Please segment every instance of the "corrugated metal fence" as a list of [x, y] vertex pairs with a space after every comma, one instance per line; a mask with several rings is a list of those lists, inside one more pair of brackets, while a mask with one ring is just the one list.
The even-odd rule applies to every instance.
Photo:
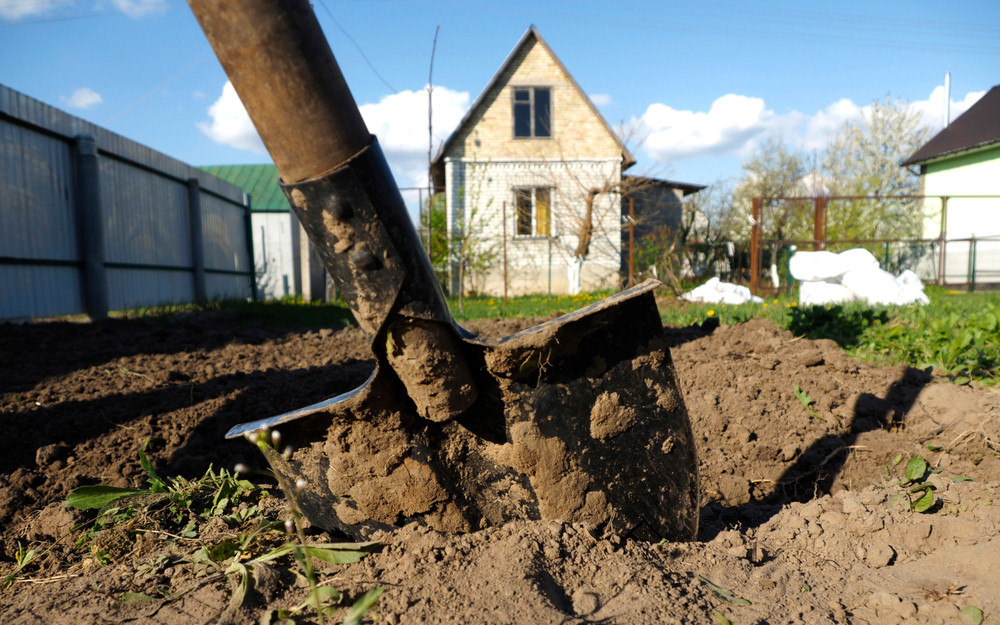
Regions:
[[100, 318], [112, 310], [213, 299], [256, 297], [249, 225], [250, 206], [241, 189], [200, 170], [0, 85], [0, 319], [45, 317], [81, 313]]

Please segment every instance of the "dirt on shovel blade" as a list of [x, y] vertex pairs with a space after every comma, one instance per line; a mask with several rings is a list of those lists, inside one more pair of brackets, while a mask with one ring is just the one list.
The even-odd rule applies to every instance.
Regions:
[[[735, 327], [666, 329], [679, 384], [692, 422], [698, 455], [702, 498], [698, 541], [683, 543], [596, 537], [581, 523], [520, 521], [461, 535], [442, 534], [414, 524], [373, 535], [384, 547], [353, 564], [323, 566], [319, 582], [344, 596], [325, 621], [342, 623], [352, 602], [376, 587], [385, 589], [362, 621], [386, 623], [987, 623], [1000, 618], [1000, 457], [1000, 394], [968, 386], [954, 386], [908, 366], [881, 368], [851, 360], [832, 342], [803, 340], [758, 320]], [[308, 589], [297, 579], [295, 562], [281, 561], [252, 568], [254, 582], [236, 604], [237, 575], [216, 575], [196, 554], [247, 533], [231, 516], [202, 518], [194, 537], [162, 531], [136, 517], [127, 543], [113, 543], [113, 530], [84, 543], [75, 524], [93, 521], [95, 513], [66, 508], [65, 496], [81, 484], [146, 487], [138, 452], [147, 438], [150, 459], [161, 476], [201, 477], [207, 468], [265, 467], [258, 452], [245, 441], [223, 441], [224, 432], [237, 423], [285, 412], [359, 386], [373, 368], [363, 334], [351, 328], [297, 329], [245, 324], [226, 314], [198, 314], [175, 319], [0, 325], [0, 526], [0, 623], [273, 623], [307, 600]], [[538, 320], [478, 323], [474, 330], [494, 337], [537, 324]], [[283, 501], [276, 495], [258, 501], [255, 514], [282, 520]], [[920, 483], [904, 482], [908, 462], [918, 455], [927, 461]], [[301, 624], [320, 622], [308, 607], [290, 617]], [[320, 542], [344, 540], [342, 536], [321, 533], [308, 538]], [[930, 490], [927, 508], [914, 506]]]

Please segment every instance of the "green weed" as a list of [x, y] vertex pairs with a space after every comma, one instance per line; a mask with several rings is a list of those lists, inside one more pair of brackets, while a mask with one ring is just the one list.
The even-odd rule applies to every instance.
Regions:
[[[894, 492], [888, 497], [888, 502], [893, 505], [898, 505], [912, 512], [921, 513], [932, 511], [939, 500], [936, 496], [936, 486], [925, 479], [931, 473], [941, 472], [937, 469], [931, 469], [925, 459], [919, 455], [914, 455], [906, 463], [903, 468], [903, 475], [897, 479], [892, 477], [893, 470], [888, 466], [884, 467], [884, 474], [881, 487], [889, 489]], [[892, 462], [892, 467], [898, 466], [902, 461], [902, 455], [897, 455]]]
[[793, 391], [797, 399], [809, 414], [810, 416], [825, 422], [825, 419], [817, 413], [810, 407], [813, 402], [812, 398], [802, 390], [797, 384], [793, 384]]
[[11, 587], [24, 570], [31, 562], [35, 560], [39, 553], [36, 549], [31, 549], [25, 550], [19, 540], [18, 547], [15, 553], [15, 568], [5, 576], [0, 584], [0, 590], [5, 590]]
[[[147, 488], [124, 488], [99, 485], [76, 488], [67, 498], [66, 506], [98, 512], [90, 522], [73, 529], [83, 532], [75, 545], [99, 565], [111, 564], [125, 554], [140, 534], [161, 538], [175, 546], [179, 540], [197, 545], [194, 551], [159, 555], [137, 566], [135, 573], [136, 580], [157, 574], [169, 566], [185, 566], [205, 581], [229, 579], [231, 588], [230, 600], [224, 616], [231, 617], [242, 607], [255, 583], [255, 572], [260, 567], [279, 567], [287, 570], [298, 569], [297, 574], [310, 588], [308, 601], [290, 610], [276, 610], [261, 621], [271, 623], [289, 622], [304, 609], [313, 608], [321, 623], [335, 610], [346, 608], [359, 619], [370, 608], [379, 593], [363, 596], [350, 606], [341, 606], [344, 598], [337, 590], [317, 584], [317, 565], [326, 566], [355, 562], [380, 548], [379, 543], [313, 543], [307, 542], [297, 505], [295, 484], [286, 493], [292, 520], [270, 519], [262, 513], [258, 504], [270, 494], [234, 473], [209, 468], [201, 478], [192, 480], [181, 477], [165, 479], [158, 475], [146, 454], [147, 441], [139, 450], [140, 463], [146, 474]], [[212, 519], [221, 519], [231, 531], [212, 530], [211, 536], [202, 537], [203, 526]], [[7, 577], [10, 584], [31, 560], [35, 552], [25, 552], [19, 559], [19, 567]], [[127, 600], [159, 600], [153, 597], [137, 595]], [[175, 601], [180, 595], [164, 595], [162, 601]], [[268, 448], [275, 453], [268, 436]]]

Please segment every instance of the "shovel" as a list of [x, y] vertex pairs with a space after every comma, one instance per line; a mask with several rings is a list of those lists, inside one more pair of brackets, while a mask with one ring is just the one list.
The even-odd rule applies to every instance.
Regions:
[[376, 370], [360, 388], [311, 406], [234, 427], [226, 437], [277, 427], [296, 450], [275, 467], [284, 482], [306, 484], [299, 496], [301, 511], [312, 524], [358, 538], [415, 521], [445, 532], [466, 532], [518, 520], [553, 520], [587, 524], [593, 531], [650, 540], [690, 540], [696, 535], [699, 495], [694, 441], [652, 293], [659, 283], [649, 281], [570, 314], [503, 338], [475, 337], [455, 323], [377, 141], [369, 133], [307, 0], [188, 0], [191, 7], [276, 164], [287, 197], [362, 330], [371, 337]]

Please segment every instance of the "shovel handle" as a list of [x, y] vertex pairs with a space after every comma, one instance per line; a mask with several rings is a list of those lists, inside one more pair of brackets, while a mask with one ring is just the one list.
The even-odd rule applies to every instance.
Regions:
[[367, 129], [308, 0], [189, 0], [190, 6], [278, 168], [287, 198], [361, 327], [373, 337], [373, 351], [378, 361], [387, 363], [402, 382], [421, 416], [434, 421], [446, 421], [466, 411], [478, 397], [457, 328], [448, 310], [441, 287], [420, 242], [380, 148]]
[[293, 183], [315, 177], [337, 167], [365, 147], [371, 141], [367, 128], [308, 0], [189, 0], [189, 5], [255, 125], [284, 182]]

